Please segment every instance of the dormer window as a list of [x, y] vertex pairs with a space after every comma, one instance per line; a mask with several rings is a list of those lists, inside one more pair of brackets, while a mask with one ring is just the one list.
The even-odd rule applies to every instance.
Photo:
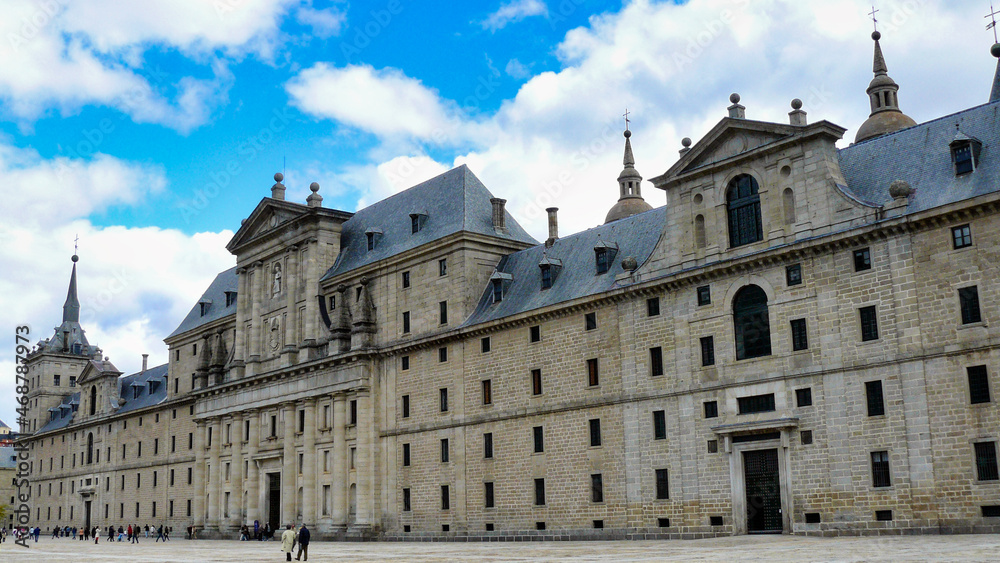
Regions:
[[552, 288], [552, 274], [551, 267], [547, 265], [540, 266], [541, 274], [541, 289], [544, 290]]
[[509, 274], [498, 272], [494, 272], [490, 279], [493, 303], [498, 303], [503, 300], [506, 288], [512, 283], [513, 279], [511, 275]]
[[607, 249], [600, 248], [596, 250], [596, 266], [598, 274], [602, 274], [608, 271], [609, 267], [609, 262]]
[[199, 306], [200, 316], [205, 316], [209, 312], [211, 304], [212, 304], [212, 300], [208, 299], [203, 299], [205, 300], [199, 301]]
[[427, 214], [423, 212], [415, 212], [410, 214], [411, 222], [411, 234], [415, 234], [419, 232], [422, 228], [427, 218]]
[[503, 287], [502, 280], [492, 280], [493, 303], [500, 303], [503, 299]]
[[539, 265], [541, 277], [541, 289], [546, 290], [551, 288], [555, 280], [562, 265], [560, 260], [550, 258], [546, 256], [540, 261]]
[[382, 231], [376, 228], [370, 228], [365, 232], [367, 240], [367, 250], [371, 251], [375, 249], [378, 239], [381, 238]]
[[977, 139], [967, 136], [959, 130], [950, 144], [951, 153], [956, 176], [960, 176], [974, 172], [978, 165], [979, 154], [983, 144]]
[[596, 272], [599, 275], [607, 272], [611, 266], [618, 249], [616, 244], [612, 243], [607, 243], [602, 241], [594, 248], [595, 252]]
[[225, 303], [227, 308], [235, 304], [236, 302], [237, 292], [233, 291], [225, 291]]

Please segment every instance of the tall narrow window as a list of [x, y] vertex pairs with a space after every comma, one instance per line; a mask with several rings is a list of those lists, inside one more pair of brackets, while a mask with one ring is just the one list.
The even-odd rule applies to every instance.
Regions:
[[442, 388], [439, 390], [440, 412], [448, 412], [448, 388]]
[[888, 452], [886, 451], [871, 452], [872, 467], [873, 487], [887, 487], [891, 486], [891, 479]]
[[588, 359], [587, 362], [588, 378], [588, 382], [589, 386], [594, 387], [599, 385], [599, 380], [598, 359], [594, 358], [595, 359]]
[[700, 338], [701, 356], [701, 360], [702, 366], [711, 366], [715, 364], [714, 343], [714, 336], [708, 336]]
[[657, 410], [652, 412], [653, 418], [654, 440], [661, 440], [666, 439], [666, 430], [665, 411], [661, 410]]
[[792, 339], [792, 347], [793, 351], [799, 351], [808, 349], [808, 344], [806, 320], [804, 319], [796, 319], [790, 321], [791, 325]]
[[967, 372], [970, 392], [970, 403], [975, 404], [990, 403], [990, 395], [987, 366], [983, 365], [981, 366], [972, 366], [967, 368]]
[[87, 444], [87, 449], [86, 464], [93, 464], [94, 441], [94, 437], [92, 432], [88, 433]]
[[492, 397], [491, 380], [487, 379], [481, 382], [482, 390], [482, 397], [483, 405], [492, 405]]
[[493, 435], [490, 431], [490, 433], [483, 433], [484, 453], [484, 459], [493, 459]]
[[861, 331], [862, 341], [873, 341], [878, 339], [879, 335], [877, 319], [877, 311], [876, 306], [861, 307], [859, 311], [861, 326]]
[[546, 290], [551, 288], [553, 280], [551, 266], [545, 265], [540, 268], [541, 278], [541, 289]]
[[492, 289], [493, 303], [500, 303], [503, 299], [503, 280], [499, 279], [496, 279], [491, 281]]
[[755, 285], [750, 285], [741, 289], [736, 295], [733, 302], [734, 322], [736, 341], [736, 355], [739, 360], [771, 355], [771, 343], [769, 325], [769, 319], [766, 293], [759, 287]]
[[494, 491], [494, 482], [484, 482], [484, 508], [492, 508], [495, 506]]
[[979, 303], [978, 290], [976, 285], [969, 287], [958, 289], [962, 321], [962, 324], [967, 324], [978, 323], [982, 321]]
[[695, 217], [694, 228], [695, 245], [697, 249], [705, 248], [707, 242], [706, 240], [705, 217], [700, 214]]
[[737, 247], [763, 240], [760, 203], [758, 182], [751, 176], [745, 174], [736, 177], [729, 184], [727, 191], [728, 222], [731, 247]]
[[650, 355], [650, 372], [651, 376], [660, 376], [664, 374], [663, 367], [662, 347], [655, 347], [649, 349]]
[[536, 325], [529, 328], [529, 342], [534, 343], [540, 341], [540, 326]]
[[450, 491], [448, 485], [441, 485], [441, 506], [442, 510], [450, 510]]
[[402, 488], [403, 498], [403, 511], [411, 511], [411, 494], [409, 488]]
[[438, 261], [439, 269], [439, 276], [445, 276], [447, 273], [447, 260], [445, 259], [441, 259]]
[[593, 312], [585, 314], [585, 330], [589, 331], [597, 329], [597, 324], [596, 313]]
[[[89, 413], [92, 417], [96, 412], [97, 396], [97, 391], [96, 386], [92, 386], [90, 390]], [[56, 376], [56, 385], [59, 385], [58, 378], [60, 376]]]
[[401, 398], [401, 418], [408, 418], [410, 415], [410, 395], [403, 395]]
[[535, 505], [542, 506], [546, 504], [545, 499], [545, 482], [544, 478], [534, 478], [535, 498]]
[[668, 469], [655, 469], [656, 499], [669, 499], [669, 488]]
[[596, 262], [596, 268], [597, 274], [602, 274], [608, 272], [610, 265], [610, 257], [606, 248], [595, 248]]
[[443, 301], [439, 303], [439, 320], [440, 324], [448, 324], [448, 312], [447, 301]]
[[440, 439], [441, 457], [441, 463], [448, 463], [450, 460], [450, 454], [449, 439]]
[[867, 403], [868, 416], [880, 416], [885, 414], [885, 410], [882, 383], [880, 380], [870, 381], [865, 383]]
[[410, 326], [410, 312], [407, 311], [402, 313], [402, 333], [409, 333], [411, 329]]
[[600, 503], [604, 502], [603, 479], [602, 474], [591, 474], [591, 502]]
[[531, 369], [532, 389], [532, 395], [538, 395], [542, 394], [542, 384], [541, 369]]
[[790, 225], [794, 224], [796, 221], [795, 198], [793, 190], [790, 188], [786, 188], [783, 192], [783, 196], [784, 219], [785, 224]]
[[401, 275], [401, 282], [402, 288], [406, 289], [410, 287], [410, 271], [404, 271]]
[[979, 481], [994, 481], [999, 480], [996, 442], [980, 442], [974, 444], [976, 457], [977, 477]]
[[534, 426], [533, 429], [533, 435], [534, 453], [544, 453], [544, 435], [542, 426]]
[[589, 419], [590, 443], [590, 447], [598, 447], [602, 445], [601, 428], [601, 423], [600, 419]]
[[403, 443], [402, 446], [402, 466], [407, 467], [411, 465], [411, 447], [409, 443]]
[[655, 297], [647, 299], [647, 316], [651, 317], [660, 315], [660, 302], [658, 297]]

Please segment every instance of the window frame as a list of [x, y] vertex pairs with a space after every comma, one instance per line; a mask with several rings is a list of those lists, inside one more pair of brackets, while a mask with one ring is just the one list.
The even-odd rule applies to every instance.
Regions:
[[958, 289], [958, 295], [961, 320], [961, 325], [975, 325], [983, 322], [981, 307], [977, 285], [966, 286]]
[[852, 251], [854, 272], [862, 272], [872, 270], [873, 266], [871, 256], [871, 250], [869, 246], [864, 248], [856, 249]]
[[[747, 174], [740, 174], [731, 179], [727, 187], [726, 194], [727, 222], [730, 248], [736, 248], [763, 241], [763, 221], [759, 191], [759, 184], [754, 176]], [[746, 179], [750, 180], [746, 187], [740, 184]], [[745, 188], [748, 193], [741, 195]]]
[[951, 228], [953, 249], [956, 250], [970, 247], [973, 245], [973, 241], [971, 231], [971, 225], [967, 223], [968, 224], [959, 225]]

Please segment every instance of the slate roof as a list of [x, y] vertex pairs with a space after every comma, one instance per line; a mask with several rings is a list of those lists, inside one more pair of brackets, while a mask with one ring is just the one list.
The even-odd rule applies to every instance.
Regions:
[[[168, 374], [168, 363], [150, 368], [145, 371], [126, 376], [120, 377], [118, 381], [118, 409], [113, 412], [116, 414], [133, 411], [158, 404], [166, 400], [167, 396], [166, 378]], [[50, 413], [56, 413], [38, 432], [43, 433], [64, 428], [72, 422], [76, 411], [80, 404], [81, 397], [79, 392], [62, 397], [61, 405], [49, 409]], [[156, 388], [152, 394], [149, 393], [149, 381], [157, 382]]]
[[[539, 244], [506, 212], [505, 220], [507, 233], [497, 233], [492, 226], [492, 206], [490, 199], [494, 197], [465, 164], [358, 211], [342, 226], [341, 250], [335, 263], [323, 276], [325, 280], [383, 259], [391, 257], [452, 234], [463, 231], [508, 239], [531, 244]], [[426, 217], [420, 231], [415, 234], [411, 233], [411, 213], [425, 213]], [[381, 231], [377, 236], [374, 250], [368, 252], [366, 231], [370, 229]]]
[[[512, 277], [505, 287], [503, 299], [500, 303], [493, 303], [492, 285], [488, 285], [476, 309], [462, 326], [468, 326], [490, 321], [563, 302], [608, 291], [616, 287], [615, 277], [623, 273], [622, 260], [629, 256], [635, 257], [640, 266], [649, 258], [662, 234], [666, 217], [665, 208], [661, 207], [556, 240], [551, 248], [539, 245], [508, 255], [501, 260], [497, 267], [497, 272]], [[599, 245], [617, 249], [609, 271], [603, 274], [596, 274], [595, 248]], [[539, 263], [544, 259], [562, 262], [550, 289], [542, 290]]]
[[[887, 135], [858, 143], [839, 151], [840, 166], [850, 191], [864, 201], [880, 205], [890, 203], [889, 187], [894, 180], [907, 181], [915, 191], [907, 209], [908, 213], [925, 210], [997, 191], [999, 185], [996, 180], [1000, 175], [1000, 101], [972, 108]], [[949, 146], [959, 133], [980, 140], [983, 144], [976, 170], [972, 173], [956, 177]]]
[[13, 446], [4, 446], [0, 448], [0, 469], [16, 469], [17, 465], [17, 452]]
[[[226, 308], [226, 292], [236, 292], [238, 288], [238, 278], [236, 274], [236, 266], [220, 273], [219, 273], [192, 309], [179, 325], [167, 338], [170, 338], [198, 327], [219, 319], [236, 312], [236, 301]], [[201, 302], [209, 302], [205, 316], [201, 315]]]

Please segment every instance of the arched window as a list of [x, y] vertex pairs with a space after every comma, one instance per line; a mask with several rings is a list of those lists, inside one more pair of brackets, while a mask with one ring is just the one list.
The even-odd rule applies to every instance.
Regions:
[[762, 231], [760, 201], [758, 193], [758, 183], [752, 176], [744, 174], [736, 177], [730, 183], [727, 189], [727, 200], [730, 241], [731, 247], [737, 247], [763, 240]]
[[734, 326], [737, 360], [752, 358], [771, 355], [771, 347], [767, 301], [767, 295], [761, 288], [755, 285], [750, 285], [739, 290], [733, 301]]
[[790, 188], [786, 188], [783, 192], [784, 219], [786, 224], [794, 224], [796, 220], [795, 202], [794, 191]]
[[700, 214], [695, 217], [695, 242], [696, 248], [704, 248], [706, 244], [705, 220], [703, 215]]
[[93, 416], [96, 412], [97, 394], [96, 386], [92, 386], [90, 392], [89, 411], [89, 415]]
[[93, 462], [94, 439], [92, 431], [91, 433], [88, 433], [87, 446], [87, 455], [86, 460], [87, 458], [86, 464], [92, 464]]

